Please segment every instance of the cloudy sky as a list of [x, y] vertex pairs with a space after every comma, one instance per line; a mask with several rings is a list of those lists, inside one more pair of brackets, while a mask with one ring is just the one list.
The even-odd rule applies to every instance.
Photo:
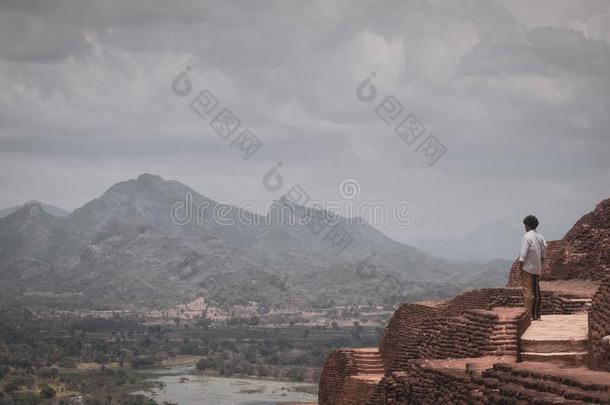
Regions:
[[[344, 179], [357, 180], [361, 193], [350, 202], [383, 201], [391, 206], [402, 200], [412, 203], [423, 222], [413, 226], [380, 226], [392, 237], [407, 242], [420, 238], [462, 235], [482, 223], [501, 220], [518, 226], [523, 215], [535, 212], [544, 224], [569, 224], [610, 194], [610, 2], [605, 0], [491, 1], [464, 0], [396, 1], [79, 1], [0, 1], [0, 209], [36, 199], [71, 210], [96, 197], [113, 184], [147, 172], [183, 182], [208, 197], [237, 204], [251, 200], [262, 206], [298, 183], [316, 200], [324, 196], [341, 201], [339, 186]], [[385, 123], [374, 110], [389, 95], [402, 104], [404, 114], [412, 114], [446, 147], [446, 153], [431, 167], [416, 142], [410, 146], [394, 133], [395, 122]], [[264, 143], [250, 159], [211, 129], [210, 123], [220, 108], [227, 108]], [[220, 102], [213, 115], [202, 118], [191, 109], [190, 101], [205, 88]], [[273, 193], [262, 185], [262, 177], [280, 161], [284, 189]], [[190, 95], [178, 96], [171, 89], [172, 80], [189, 65]], [[357, 86], [374, 71], [375, 100], [367, 102], [357, 98]]]

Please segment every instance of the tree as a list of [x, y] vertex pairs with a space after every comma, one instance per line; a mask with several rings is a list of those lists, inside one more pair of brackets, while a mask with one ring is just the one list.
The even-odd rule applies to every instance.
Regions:
[[18, 390], [19, 388], [19, 384], [18, 384], [14, 381], [10, 381], [4, 385], [3, 390], [7, 393], [12, 393]]
[[4, 365], [1, 365], [0, 363], [0, 379], [7, 375], [9, 371], [9, 367]]
[[292, 367], [288, 372], [287, 375], [292, 381], [303, 381], [305, 378], [305, 370], [301, 367]]
[[204, 371], [213, 367], [214, 366], [213, 362], [209, 359], [205, 358], [201, 358], [197, 363], [196, 366], [197, 370], [202, 371]]
[[353, 325], [354, 326], [351, 332], [352, 335], [354, 339], [359, 340], [361, 337], [361, 331], [362, 329], [359, 322], [354, 320]]
[[40, 377], [45, 379], [56, 378], [59, 374], [59, 370], [56, 368], [48, 368], [44, 367], [46, 368], [41, 368], [36, 371], [36, 374]]
[[40, 394], [43, 399], [48, 399], [52, 398], [56, 395], [56, 391], [53, 388], [46, 384], [45, 383], [42, 387]]

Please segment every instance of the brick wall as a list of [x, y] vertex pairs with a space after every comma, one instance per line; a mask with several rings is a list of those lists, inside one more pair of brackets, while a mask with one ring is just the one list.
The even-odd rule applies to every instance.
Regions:
[[[521, 291], [516, 289], [492, 288], [469, 291], [434, 308], [415, 304], [402, 304], [390, 320], [380, 343], [380, 352], [386, 371], [397, 371], [404, 370], [412, 359], [425, 358], [471, 357], [488, 354], [491, 346], [490, 341], [498, 320], [496, 315], [476, 310], [487, 310], [497, 306], [505, 306], [522, 307]], [[516, 348], [512, 347], [509, 354], [516, 354]], [[554, 303], [549, 299], [547, 305]]]
[[610, 345], [602, 342], [603, 337], [610, 335], [610, 278], [607, 278], [600, 286], [596, 294], [593, 299], [591, 309], [588, 314], [589, 328], [589, 340], [590, 344], [589, 363], [591, 368], [597, 370], [610, 371]]
[[565, 236], [566, 250], [565, 266], [569, 269], [569, 276], [572, 278], [583, 278], [595, 280], [600, 280], [610, 275], [610, 198], [599, 203], [594, 211], [582, 217]]
[[597, 372], [584, 369], [574, 370], [558, 368], [555, 364], [527, 363], [506, 363], [500, 358], [492, 365], [484, 358], [472, 359], [439, 361], [435, 360], [421, 360], [413, 363], [410, 369], [404, 372], [387, 374], [379, 383], [366, 405], [408, 404], [467, 404], [471, 405], [502, 404], [559, 404], [610, 403], [610, 386], [607, 381], [607, 376], [601, 376]]
[[456, 358], [471, 357], [475, 357], [481, 355], [482, 348], [488, 344], [493, 330], [493, 319], [482, 316], [474, 316], [470, 313], [467, 313], [463, 316], [457, 316], [441, 317], [427, 321], [425, 330], [420, 339], [418, 358], [447, 358], [452, 357]]
[[333, 405], [338, 404], [343, 391], [343, 386], [349, 377], [357, 374], [357, 368], [352, 350], [348, 349], [332, 350], [327, 356], [325, 363], [320, 376], [318, 399], [320, 405]]
[[467, 310], [476, 309], [490, 309], [493, 295], [499, 293], [495, 290], [502, 290], [500, 289], [493, 289], [479, 289], [466, 292], [461, 294], [439, 306], [443, 311], [444, 314], [449, 315], [459, 315]]
[[424, 364], [414, 363], [407, 372], [392, 373], [385, 376], [379, 383], [366, 405], [406, 404], [472, 404], [483, 403], [480, 399], [482, 395], [477, 391], [480, 387], [473, 384], [471, 378], [463, 372], [448, 370], [439, 371]]
[[416, 304], [405, 303], [398, 308], [390, 320], [385, 330], [379, 345], [379, 351], [386, 371], [395, 369], [393, 362], [396, 362], [398, 367], [409, 359], [416, 358], [419, 351], [419, 342], [424, 329], [424, 323], [431, 318], [435, 318], [443, 312], [439, 309]]
[[378, 384], [366, 405], [402, 404], [407, 402], [407, 398], [412, 398], [413, 394], [411, 389], [412, 384], [404, 380], [408, 378], [413, 379], [410, 374], [403, 372], [396, 372], [392, 373], [386, 374]]
[[[470, 291], [462, 294], [436, 307], [429, 307], [416, 304], [402, 304], [391, 318], [381, 340], [379, 350], [385, 369], [391, 371], [402, 371], [411, 359], [424, 358], [464, 357], [483, 355], [481, 351], [488, 343], [486, 333], [493, 325], [495, 321], [481, 314], [473, 315], [473, 311], [491, 309], [497, 307], [523, 307], [522, 289], [506, 288], [490, 288]], [[584, 304], [576, 304], [572, 301], [553, 292], [543, 291], [541, 313], [546, 314], [569, 314], [583, 309]]]
[[320, 405], [326, 404], [331, 405], [343, 404], [348, 405], [365, 405], [373, 395], [378, 382], [361, 379], [357, 377], [350, 377], [345, 382], [342, 387], [340, 396], [337, 402], [319, 402]]

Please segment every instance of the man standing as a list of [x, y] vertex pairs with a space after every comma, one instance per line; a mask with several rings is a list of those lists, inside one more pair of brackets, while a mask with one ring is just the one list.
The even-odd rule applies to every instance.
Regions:
[[522, 240], [519, 258], [519, 268], [523, 290], [524, 302], [526, 308], [529, 312], [532, 320], [540, 320], [540, 306], [541, 302], [539, 281], [546, 253], [546, 243], [542, 235], [536, 232], [539, 223], [538, 219], [533, 215], [529, 215], [523, 219], [526, 232]]

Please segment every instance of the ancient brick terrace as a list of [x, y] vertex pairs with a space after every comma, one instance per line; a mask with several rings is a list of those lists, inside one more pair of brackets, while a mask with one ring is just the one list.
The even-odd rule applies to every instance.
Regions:
[[542, 276], [542, 320], [531, 322], [524, 310], [517, 267], [513, 265], [506, 288], [489, 288], [470, 291], [438, 304], [405, 303], [398, 308], [389, 322], [377, 348], [334, 350], [328, 354], [319, 385], [319, 405], [440, 404], [553, 404], [610, 403], [610, 198], [578, 221], [562, 240], [550, 242], [548, 256]]

